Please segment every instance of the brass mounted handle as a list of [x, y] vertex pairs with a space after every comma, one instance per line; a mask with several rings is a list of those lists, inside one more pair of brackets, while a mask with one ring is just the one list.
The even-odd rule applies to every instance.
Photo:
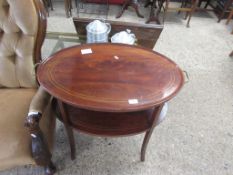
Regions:
[[190, 79], [189, 76], [189, 75], [187, 71], [183, 70], [183, 73], [185, 77], [185, 83], [188, 83]]

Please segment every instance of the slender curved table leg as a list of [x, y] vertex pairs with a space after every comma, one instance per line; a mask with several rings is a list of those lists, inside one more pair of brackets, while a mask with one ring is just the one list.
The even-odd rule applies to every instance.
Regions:
[[145, 155], [148, 144], [152, 134], [155, 127], [158, 123], [158, 120], [159, 116], [164, 104], [162, 104], [158, 107], [155, 107], [154, 111], [152, 115], [152, 124], [150, 129], [146, 132], [143, 142], [141, 149], [141, 161], [145, 161]]
[[76, 150], [75, 145], [75, 141], [72, 127], [69, 126], [68, 119], [68, 115], [66, 110], [65, 107], [64, 103], [59, 100], [57, 100], [58, 102], [59, 110], [60, 110], [64, 125], [67, 133], [70, 146], [71, 154], [71, 159], [74, 160], [75, 158]]

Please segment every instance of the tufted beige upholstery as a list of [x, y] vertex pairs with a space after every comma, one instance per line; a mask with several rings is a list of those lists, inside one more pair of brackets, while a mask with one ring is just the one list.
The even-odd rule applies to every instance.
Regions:
[[38, 111], [44, 114], [40, 122], [40, 127], [50, 147], [52, 146], [52, 140], [55, 124], [55, 120], [51, 109], [50, 100], [50, 96], [40, 88], [38, 92], [34, 66], [37, 60], [40, 59], [40, 49], [44, 38], [46, 26], [45, 15], [43, 11], [43, 6], [40, 0], [0, 0], [0, 170], [20, 165], [35, 164], [31, 154], [31, 137], [28, 128], [24, 127], [24, 122], [29, 110], [30, 111]]
[[38, 27], [38, 18], [35, 6], [33, 0], [0, 0], [0, 87], [35, 87], [36, 85], [34, 67], [34, 48], [36, 40], [37, 33]]

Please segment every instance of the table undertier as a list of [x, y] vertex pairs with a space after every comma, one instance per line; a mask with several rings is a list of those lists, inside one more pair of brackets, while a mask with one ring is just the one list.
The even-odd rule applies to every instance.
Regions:
[[76, 129], [85, 133], [104, 136], [124, 136], [138, 134], [150, 129], [152, 122], [152, 115], [154, 108], [152, 109], [145, 110], [136, 112], [118, 113], [100, 112], [80, 109], [69, 105], [65, 105], [69, 118], [69, 125]]

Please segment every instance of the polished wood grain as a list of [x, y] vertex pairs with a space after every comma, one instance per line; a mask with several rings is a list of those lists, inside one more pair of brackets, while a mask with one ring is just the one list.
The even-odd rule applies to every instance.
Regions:
[[[138, 111], [151, 108], [171, 99], [182, 87], [184, 79], [181, 69], [172, 61], [164, 56], [153, 51], [139, 47], [121, 44], [91, 44], [78, 46], [65, 49], [57, 53], [45, 61], [39, 66], [38, 73], [38, 79], [40, 83], [50, 94], [66, 103], [80, 108], [97, 111], [106, 112], [121, 112]], [[92, 49], [92, 54], [81, 54], [81, 51], [86, 49]]]

